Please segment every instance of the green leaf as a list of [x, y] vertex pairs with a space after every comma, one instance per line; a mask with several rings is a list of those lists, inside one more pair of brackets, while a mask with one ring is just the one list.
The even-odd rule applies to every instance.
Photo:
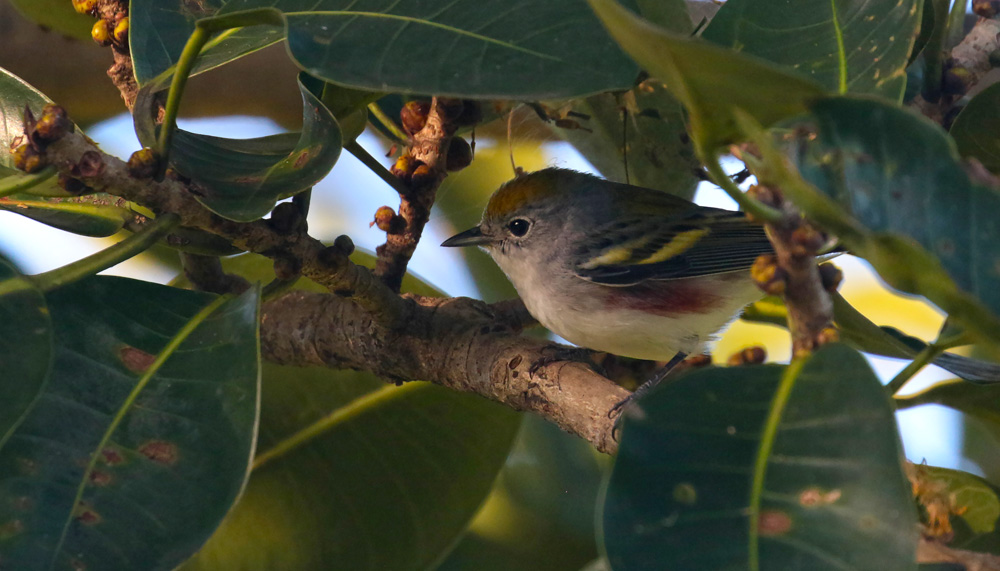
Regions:
[[872, 2], [865, 0], [808, 0], [797, 2], [793, 9], [768, 0], [728, 0], [720, 9], [702, 35], [705, 39], [741, 52], [769, 60], [788, 70], [811, 78], [831, 92], [877, 95], [899, 101], [906, 84], [906, 65], [920, 25], [922, 0]]
[[558, 569], [575, 569], [597, 556], [594, 530], [596, 501], [610, 457], [596, 452], [586, 441], [569, 434], [537, 415], [525, 415], [520, 432], [490, 497], [477, 515], [475, 522], [444, 561], [434, 571], [511, 571], [550, 571]]
[[[224, 524], [184, 570], [242, 569], [246, 570], [425, 569], [450, 549], [490, 490], [518, 429], [520, 416], [486, 399], [415, 381], [397, 388], [367, 374], [319, 368], [264, 366], [260, 439], [257, 459], [247, 490]], [[250, 254], [223, 261], [225, 269], [255, 280], [269, 281], [273, 276], [271, 260]], [[409, 275], [404, 280], [404, 290], [434, 296], [437, 291]], [[300, 279], [295, 287], [312, 291], [326, 291], [308, 279]], [[356, 252], [353, 258], [359, 263], [374, 261], [370, 255]]]
[[12, 4], [26, 17], [42, 27], [79, 40], [92, 41], [91, 29], [95, 22], [94, 18], [87, 15], [76, 12], [71, 1], [67, 0], [11, 0]]
[[902, 451], [890, 401], [861, 354], [836, 343], [822, 348], [806, 361], [786, 366], [769, 365], [701, 370], [658, 387], [625, 413], [618, 456], [607, 486], [603, 517], [603, 539], [607, 556], [614, 569], [915, 569], [916, 517], [909, 485], [902, 470]]
[[166, 6], [157, 0], [132, 0], [131, 5], [131, 52], [140, 84], [147, 82], [176, 63], [197, 19], [265, 7], [283, 12], [286, 30], [257, 26], [223, 33], [203, 55], [198, 71], [216, 66], [287, 37], [289, 51], [301, 68], [327, 81], [363, 90], [448, 95], [457, 97], [542, 99], [576, 96], [632, 86], [638, 69], [613, 43], [589, 10], [578, 0], [553, 0], [541, 3], [524, 0], [435, 0], [421, 3], [401, 2], [388, 4], [374, 0], [321, 0], [305, 4], [295, 0], [222, 0]]
[[736, 139], [739, 134], [733, 114], [736, 109], [744, 110], [765, 126], [806, 111], [808, 102], [824, 95], [822, 88], [811, 81], [785, 71], [764, 60], [746, 56], [699, 39], [668, 32], [636, 16], [613, 0], [589, 0], [591, 5], [615, 39], [642, 67], [664, 83], [671, 92], [687, 109], [690, 117], [690, 130], [697, 146], [709, 151], [720, 144]]
[[132, 215], [131, 209], [121, 205], [120, 199], [103, 193], [78, 197], [39, 199], [39, 197], [27, 195], [15, 195], [0, 199], [0, 209], [16, 213], [61, 230], [92, 237], [103, 237], [110, 236], [118, 232]]
[[56, 291], [47, 298], [55, 327], [55, 361], [45, 392], [0, 453], [0, 560], [11, 569], [172, 569], [191, 555], [210, 535], [237, 497], [246, 479], [256, 427], [259, 383], [258, 342], [258, 291], [254, 289], [233, 300], [120, 278], [95, 277]]
[[986, 424], [994, 435], [1000, 438], [1000, 409], [996, 405], [1000, 400], [1000, 385], [975, 385], [954, 379], [937, 383], [920, 392], [895, 398], [897, 406], [901, 410], [927, 404], [936, 404], [952, 408], [974, 417]]
[[995, 83], [974, 96], [958, 115], [951, 128], [950, 133], [954, 139], [959, 153], [963, 158], [976, 158], [989, 170], [995, 174], [1000, 173], [1000, 138], [997, 134], [1000, 127], [1000, 114], [996, 111], [1000, 103], [1000, 84]]
[[574, 103], [573, 110], [587, 116], [577, 120], [583, 129], [571, 129], [554, 126], [553, 131], [569, 142], [609, 180], [662, 190], [688, 199], [692, 198], [699, 182], [694, 173], [699, 167], [687, 135], [683, 108], [661, 83], [650, 79], [639, 87], [624, 93], [604, 93], [592, 96]]
[[[301, 131], [250, 139], [231, 139], [192, 133], [178, 129], [174, 137], [170, 157], [173, 167], [199, 185], [202, 191], [196, 198], [209, 209], [225, 218], [244, 222], [259, 219], [268, 213], [279, 200], [310, 188], [325, 177], [340, 156], [342, 137], [336, 119], [300, 78], [299, 86], [303, 101], [303, 126]], [[145, 85], [140, 92], [134, 115], [137, 136], [144, 146], [155, 148], [158, 128], [153, 121], [152, 109], [158, 84]]]
[[[1000, 192], [972, 183], [957, 158], [954, 147], [940, 127], [908, 111], [878, 100], [846, 98], [826, 98], [811, 107], [817, 137], [812, 141], [801, 141], [795, 159], [804, 178], [835, 200], [842, 209], [877, 234], [863, 242], [846, 244], [871, 262], [883, 278], [898, 289], [927, 296], [946, 311], [967, 323], [971, 318], [996, 331], [996, 314], [1000, 312], [1000, 288], [995, 287], [1000, 274]], [[959, 288], [975, 296], [994, 313], [975, 311], [956, 302], [962, 295], [948, 281], [949, 276]], [[934, 256], [914, 250], [914, 242]]]
[[0, 384], [0, 458], [12, 434], [23, 420], [45, 385], [51, 366], [53, 349], [52, 326], [43, 294], [26, 278], [4, 259], [0, 257], [0, 370], [3, 374]]
[[952, 506], [958, 511], [957, 517], [963, 519], [973, 534], [984, 534], [993, 532], [1000, 517], [1000, 501], [994, 488], [983, 478], [963, 471], [923, 465], [915, 466], [920, 478], [931, 481], [922, 483], [923, 486], [931, 485], [943, 495], [948, 496]]
[[[927, 347], [927, 343], [889, 326], [877, 326], [838, 294], [832, 295], [834, 320], [839, 332], [841, 341], [859, 350], [873, 354], [902, 359], [911, 359]], [[971, 382], [986, 383], [1000, 382], [1000, 365], [982, 360], [945, 352], [931, 361], [936, 365]], [[751, 322], [766, 323], [788, 328], [788, 311], [780, 298], [767, 297], [745, 308], [740, 318]]]
[[490, 489], [516, 431], [518, 415], [484, 399], [416, 381], [397, 388], [365, 374], [341, 371], [265, 366], [259, 457], [247, 489], [228, 519], [184, 570], [235, 569], [253, 570], [294, 569], [299, 571], [336, 569], [381, 570], [424, 569], [444, 555], [463, 530]]

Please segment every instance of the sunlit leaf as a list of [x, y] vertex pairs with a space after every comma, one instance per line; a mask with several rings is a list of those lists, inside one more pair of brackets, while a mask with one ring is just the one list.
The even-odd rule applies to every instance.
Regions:
[[104, 237], [113, 235], [121, 229], [128, 218], [132, 216], [130, 209], [122, 205], [119, 199], [106, 194], [94, 194], [80, 197], [42, 199], [36, 196], [16, 195], [0, 199], [0, 209], [16, 213], [53, 227], [80, 235], [95, 237]]
[[321, 0], [305, 4], [296, 0], [214, 0], [166, 5], [156, 0], [133, 0], [131, 4], [131, 50], [140, 84], [150, 80], [176, 63], [197, 19], [265, 7], [283, 12], [286, 29], [261, 26], [243, 28], [222, 34], [204, 54], [198, 70], [214, 67], [286, 37], [290, 53], [302, 69], [328, 81], [359, 89], [488, 98], [540, 99], [573, 96], [629, 87], [635, 80], [637, 69], [607, 35], [590, 10], [580, 0], [553, 0], [540, 3], [527, 0], [438, 0], [387, 4], [373, 0]]
[[12, 569], [171, 569], [190, 556], [208, 537], [235, 500], [245, 481], [256, 429], [258, 394], [257, 290], [251, 290], [239, 298], [213, 301], [213, 296], [120, 278], [93, 277], [55, 291], [48, 298], [55, 330], [55, 361], [43, 395], [0, 452], [0, 561]]
[[864, 0], [806, 0], [797, 2], [793, 8], [768, 0], [727, 0], [701, 36], [705, 39], [773, 62], [816, 81], [829, 91], [877, 95], [896, 100], [902, 96], [906, 81], [905, 69], [921, 19], [921, 0], [871, 2]]
[[614, 569], [915, 569], [916, 517], [909, 486], [902, 469], [902, 452], [891, 405], [877, 378], [859, 353], [842, 345], [826, 345], [803, 364], [703, 369], [658, 387], [625, 413], [618, 456], [608, 485], [603, 517], [603, 539], [607, 556]]

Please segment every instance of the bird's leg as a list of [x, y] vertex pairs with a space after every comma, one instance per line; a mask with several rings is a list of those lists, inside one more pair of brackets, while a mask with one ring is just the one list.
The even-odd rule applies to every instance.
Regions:
[[664, 379], [682, 362], [687, 358], [688, 353], [679, 351], [661, 368], [648, 380], [641, 385], [630, 395], [618, 403], [609, 411], [608, 415], [612, 416], [616, 414], [634, 399], [643, 395], [656, 386]]

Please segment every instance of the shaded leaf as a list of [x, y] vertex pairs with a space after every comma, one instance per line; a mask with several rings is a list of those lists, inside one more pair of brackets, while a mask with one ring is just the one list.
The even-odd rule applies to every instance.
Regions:
[[[264, 366], [261, 424], [257, 461], [245, 494], [222, 526], [184, 570], [234, 569], [253, 570], [293, 569], [299, 571], [337, 569], [425, 569], [449, 550], [490, 490], [519, 426], [520, 416], [488, 400], [416, 381], [397, 388], [364, 373], [317, 368]], [[225, 270], [266, 282], [273, 277], [271, 260], [250, 254], [223, 261]], [[440, 294], [408, 273], [402, 289], [426, 295]], [[300, 279], [295, 287], [313, 291], [326, 291], [308, 279]], [[353, 258], [358, 263], [373, 262], [371, 255], [356, 252]]]
[[608, 559], [615, 569], [914, 569], [917, 520], [908, 483], [902, 471], [902, 450], [889, 400], [862, 355], [844, 345], [826, 345], [803, 364], [703, 369], [658, 387], [625, 414], [618, 456], [608, 484], [603, 516], [603, 539]]
[[950, 132], [955, 141], [959, 154], [965, 158], [975, 158], [994, 174], [1000, 173], [1000, 138], [997, 134], [1000, 130], [1000, 113], [996, 112], [1000, 104], [1000, 84], [995, 83], [974, 96], [959, 114], [952, 125]]
[[655, 80], [646, 80], [641, 86], [624, 93], [604, 93], [592, 96], [574, 103], [572, 109], [588, 117], [577, 119], [583, 129], [552, 128], [556, 133], [570, 143], [609, 180], [662, 190], [688, 199], [692, 198], [699, 181], [694, 173], [699, 166], [687, 135], [683, 108], [661, 83]]
[[0, 379], [0, 457], [11, 435], [21, 423], [45, 385], [51, 365], [53, 349], [52, 326], [43, 294], [8, 262], [0, 256], [0, 369], [3, 373]]
[[831, 92], [879, 95], [896, 101], [901, 98], [906, 82], [906, 67], [921, 21], [921, 0], [906, 0], [899, 2], [872, 2], [864, 0], [808, 0], [797, 2], [793, 8], [767, 0], [728, 0], [720, 9], [702, 35], [705, 39], [750, 55], [761, 57], [814, 80]]
[[265, 7], [278, 9], [284, 14], [286, 30], [259, 26], [225, 32], [204, 54], [198, 70], [208, 69], [274, 42], [286, 34], [290, 53], [304, 71], [328, 81], [358, 89], [446, 95], [461, 97], [538, 99], [575, 96], [628, 87], [634, 82], [637, 68], [614, 44], [589, 10], [578, 0], [556, 0], [540, 3], [523, 0], [444, 0], [386, 3], [375, 0], [321, 0], [307, 4], [294, 0], [216, 0], [167, 6], [156, 0], [132, 0], [131, 50], [140, 84], [148, 81], [175, 64], [197, 19]]
[[[301, 131], [250, 139], [230, 139], [187, 132], [178, 128], [174, 137], [170, 157], [171, 165], [199, 186], [201, 192], [195, 196], [203, 205], [223, 217], [238, 221], [251, 221], [265, 216], [279, 200], [310, 188], [325, 177], [340, 156], [342, 140], [340, 129], [335, 118], [319, 99], [300, 79], [299, 86], [303, 101], [303, 126]], [[158, 129], [153, 120], [152, 108], [158, 84], [149, 84], [140, 91], [134, 114], [137, 135], [144, 146], [155, 147]]]
[[235, 500], [245, 480], [256, 428], [258, 395], [257, 290], [251, 290], [239, 298], [213, 301], [213, 296], [120, 278], [94, 277], [57, 290], [47, 298], [55, 326], [56, 353], [51, 377], [43, 395], [0, 453], [0, 520], [6, 532], [0, 535], [0, 561], [12, 569], [171, 569], [192, 554], [208, 537]]
[[806, 111], [808, 102], [823, 95], [822, 88], [811, 81], [785, 71], [766, 61], [743, 55], [702, 40], [668, 32], [636, 16], [612, 0], [588, 0], [616, 40], [643, 68], [665, 83], [672, 94], [688, 109], [691, 133], [696, 142], [707, 150], [734, 139], [739, 135], [733, 113], [741, 108], [765, 126]]
[[40, 199], [39, 197], [27, 195], [15, 195], [0, 199], [0, 209], [16, 213], [61, 230], [92, 237], [103, 237], [110, 236], [121, 230], [126, 221], [133, 215], [130, 209], [122, 205], [120, 199], [107, 194], [100, 193], [81, 197]]
[[[804, 178], [835, 200], [841, 208], [877, 234], [860, 243], [847, 245], [872, 262], [881, 276], [898, 289], [924, 295], [964, 323], [974, 319], [982, 329], [997, 330], [995, 313], [1000, 312], [1000, 288], [996, 288], [1000, 267], [1000, 192], [971, 183], [945, 133], [930, 121], [889, 104], [870, 99], [830, 98], [816, 102], [811, 111], [816, 131], [816, 140], [799, 142], [794, 158]], [[972, 310], [972, 305], [948, 282], [948, 276], [963, 290], [975, 296], [995, 314]], [[913, 249], [913, 241], [927, 250], [934, 259]]]

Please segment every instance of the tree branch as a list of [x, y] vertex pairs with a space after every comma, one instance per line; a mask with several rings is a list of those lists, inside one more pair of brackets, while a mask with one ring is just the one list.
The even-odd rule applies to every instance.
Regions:
[[[109, 192], [145, 206], [158, 213], [177, 213], [182, 225], [216, 234], [242, 249], [262, 254], [276, 261], [294, 259], [304, 275], [328, 288], [333, 294], [291, 292], [264, 304], [260, 344], [265, 357], [277, 363], [362, 369], [396, 382], [422, 379], [461, 391], [472, 392], [519, 410], [536, 412], [569, 432], [585, 438], [599, 450], [610, 453], [615, 450], [614, 421], [607, 413], [629, 393], [579, 361], [552, 359], [564, 352], [559, 345], [517, 336], [520, 329], [533, 321], [519, 302], [504, 302], [494, 307], [466, 298], [432, 298], [396, 295], [367, 269], [349, 262], [350, 240], [339, 239], [329, 248], [307, 234], [304, 226], [286, 218], [299, 209], [290, 203], [277, 207], [268, 220], [240, 223], [218, 217], [199, 203], [186, 183], [169, 176], [160, 182], [134, 175], [123, 161], [103, 153], [80, 133], [68, 133], [44, 147], [45, 159], [63, 175], [75, 178], [94, 190]], [[199, 268], [197, 273], [214, 273], [214, 269]]]
[[418, 243], [429, 217], [436, 195], [436, 191], [446, 176], [449, 147], [462, 115], [464, 106], [461, 100], [434, 97], [431, 103], [424, 124], [412, 134], [412, 141], [398, 161], [393, 173], [401, 179], [406, 191], [400, 193], [399, 217], [403, 223], [386, 226], [386, 242], [376, 249], [378, 257], [374, 273], [391, 289], [398, 292], [409, 261]]
[[[84, 136], [78, 133], [69, 133], [49, 145], [45, 151], [46, 159], [64, 175], [78, 179], [93, 190], [102, 191], [134, 201], [160, 213], [171, 212], [179, 215], [183, 226], [202, 229], [222, 237], [240, 249], [261, 254], [273, 258], [289, 258], [300, 262], [302, 274], [330, 290], [350, 299], [372, 313], [382, 323], [395, 324], [403, 313], [403, 301], [381, 283], [366, 269], [355, 265], [348, 258], [349, 253], [335, 246], [328, 247], [301, 230], [291, 231], [282, 224], [272, 224], [271, 219], [244, 223], [227, 220], [209, 211], [198, 202], [187, 184], [169, 176], [160, 183], [148, 178], [138, 178], [130, 172], [125, 162], [102, 152]], [[87, 169], [78, 168], [83, 163], [88, 165]]]
[[408, 309], [404, 327], [394, 330], [378, 326], [364, 310], [333, 295], [295, 291], [264, 305], [260, 339], [265, 359], [286, 365], [320, 365], [335, 368], [361, 369], [398, 382], [420, 379], [465, 392], [473, 392], [517, 410], [535, 412], [566, 430], [589, 441], [600, 451], [612, 454], [618, 445], [613, 436], [614, 420], [607, 412], [630, 393], [579, 362], [551, 359], [565, 347], [519, 336], [489, 305], [467, 298], [431, 298], [406, 295]]
[[1000, 21], [992, 18], [980, 18], [969, 33], [951, 50], [950, 57], [945, 63], [944, 78], [942, 82], [942, 95], [938, 101], [928, 101], [918, 94], [909, 105], [942, 126], [950, 121], [951, 111], [955, 104], [995, 66], [989, 57], [1000, 49]]

